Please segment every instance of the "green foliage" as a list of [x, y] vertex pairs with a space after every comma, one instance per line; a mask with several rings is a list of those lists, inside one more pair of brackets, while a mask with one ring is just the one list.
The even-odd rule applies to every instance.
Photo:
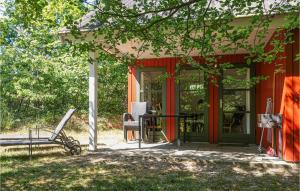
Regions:
[[[1, 77], [0, 98], [1, 109], [0, 118], [0, 126], [2, 130], [42, 120], [56, 122], [57, 117], [70, 108], [77, 108], [79, 113], [87, 113], [88, 103], [88, 63], [89, 63], [87, 50], [81, 47], [68, 44], [62, 44], [57, 32], [61, 27], [78, 19], [85, 13], [87, 8], [79, 1], [25, 1], [5, 1], [4, 19], [0, 21], [0, 52], [1, 56], [0, 61], [0, 73]], [[100, 103], [99, 111], [120, 113], [124, 111], [123, 102], [126, 96], [126, 68], [113, 60], [109, 61], [100, 66], [99, 84], [101, 91], [99, 91]], [[104, 98], [109, 97], [111, 102]], [[108, 86], [112, 83], [112, 87]]]
[[[88, 71], [87, 64], [87, 56], [69, 45], [62, 45], [56, 33], [60, 24], [50, 19], [52, 13], [45, 12], [51, 8], [51, 4], [46, 5], [42, 2], [37, 4], [45, 6], [43, 10], [38, 7], [39, 12], [33, 13], [27, 13], [27, 8], [33, 6], [29, 1], [26, 7], [22, 8], [19, 3], [7, 1], [6, 7], [5, 18], [1, 23], [1, 28], [3, 28], [1, 35], [1, 63], [1, 109], [1, 128], [8, 128], [19, 124], [23, 124], [27, 120], [34, 120], [38, 117], [46, 117], [50, 119], [55, 119], [56, 114], [60, 114], [70, 107], [75, 107], [80, 110], [85, 108], [84, 103], [87, 97], [85, 92], [87, 91], [85, 80], [86, 82]], [[79, 18], [83, 13], [77, 15]]]
[[[99, 65], [99, 113], [121, 113], [126, 106], [126, 73], [127, 67], [124, 63], [133, 64], [142, 52], [149, 51], [155, 56], [181, 57], [180, 64], [189, 64], [203, 71], [203, 69], [214, 83], [222, 70], [231, 67], [230, 63], [216, 64], [218, 57], [213, 56], [218, 49], [224, 54], [233, 54], [240, 49], [250, 52], [246, 64], [250, 65], [262, 62], [270, 64], [283, 49], [283, 44], [292, 42], [289, 31], [299, 26], [299, 12], [300, 2], [295, 0], [287, 1], [274, 1], [270, 2], [258, 0], [242, 0], [238, 1], [224, 0], [216, 1], [208, 0], [190, 0], [186, 1], [178, 0], [153, 1], [135, 0], [129, 5], [125, 5], [123, 1], [118, 0], [102, 1], [60, 0], [5, 0], [3, 4], [4, 10], [0, 17], [0, 34], [1, 114], [1, 127], [14, 126], [17, 121], [24, 121], [38, 115], [51, 119], [71, 107], [75, 107], [84, 113], [87, 109], [87, 85], [88, 61], [87, 52], [92, 50], [100, 53], [101, 57]], [[91, 9], [95, 9], [95, 15], [92, 22], [100, 23], [101, 27], [94, 30], [92, 35], [96, 38], [101, 37], [102, 41], [93, 41], [75, 44], [69, 43], [62, 44], [58, 35], [58, 30], [65, 26], [78, 38], [83, 38], [78, 28], [79, 19]], [[272, 41], [273, 49], [266, 53], [264, 49], [266, 36], [272, 23], [273, 16], [285, 13], [285, 20], [281, 27], [287, 31], [284, 41], [276, 40]], [[118, 51], [107, 53], [107, 51], [118, 49], [119, 44], [137, 40], [138, 45], [130, 48], [137, 50], [139, 54], [118, 54]], [[247, 23], [234, 25], [234, 18], [246, 15], [252, 15]], [[245, 86], [252, 86], [265, 78], [257, 77], [245, 82]], [[194, 54], [204, 58], [203, 65], [199, 65], [193, 58]], [[227, 83], [237, 83], [236, 79], [228, 78]], [[248, 39], [254, 33], [254, 38], [250, 43]], [[119, 61], [114, 60], [111, 56], [119, 57]], [[276, 71], [281, 71], [280, 66], [276, 66]]]
[[[286, 43], [290, 43], [290, 31], [298, 27], [300, 22], [299, 17], [299, 12], [300, 2], [295, 0], [287, 1], [279, 1], [243, 0], [239, 1], [225, 0], [214, 1], [212, 0], [192, 0], [184, 1], [180, 0], [150, 1], [137, 0], [127, 1], [112, 0], [110, 1], [103, 1], [99, 4], [88, 4], [96, 11], [91, 22], [100, 23], [100, 27], [92, 31], [95, 38], [101, 38], [102, 41], [92, 44], [90, 49], [102, 51], [110, 47], [109, 50], [117, 49], [120, 44], [134, 41], [139, 43], [130, 47], [138, 53], [120, 55], [118, 51], [111, 53], [115, 54], [125, 61], [132, 63], [137, 59], [145, 52], [150, 52], [153, 56], [172, 57], [181, 57], [180, 63], [187, 63], [200, 70], [204, 70], [212, 79], [221, 74], [220, 70], [224, 66], [214, 67], [218, 59], [211, 55], [234, 54], [238, 51], [242, 50], [249, 53], [246, 64], [251, 65], [259, 63], [272, 63], [283, 50]], [[284, 29], [287, 31], [285, 39], [272, 41], [273, 49], [267, 52], [265, 50], [265, 43], [267, 35], [269, 35], [270, 29], [274, 23], [274, 18], [279, 15], [284, 16], [283, 20], [279, 21], [278, 31]], [[204, 58], [204, 67], [194, 60], [192, 56], [199, 56]], [[77, 28], [76, 36], [80, 30], [77, 22], [68, 28]], [[242, 19], [235, 19], [238, 17], [246, 17]], [[252, 82], [257, 82], [257, 79], [253, 79]]]
[[[128, 5], [117, 0], [103, 1], [98, 5], [91, 5], [96, 11], [93, 21], [101, 23], [101, 27], [97, 28], [94, 32], [96, 36], [100, 36], [105, 40], [97, 45], [104, 49], [107, 44], [116, 48], [121, 43], [125, 43], [132, 40], [137, 40], [141, 42], [138, 46], [133, 48], [141, 51], [150, 50], [155, 55], [159, 55], [166, 54], [170, 56], [192, 56], [192, 54], [204, 57], [215, 54], [216, 49], [220, 50], [224, 53], [232, 53], [241, 48], [249, 51], [252, 56], [262, 56], [265, 37], [271, 24], [274, 15], [285, 13], [287, 19], [281, 27], [289, 30], [299, 26], [299, 1], [290, 1], [270, 2], [258, 0], [248, 1], [249, 0], [236, 1], [222, 0], [218, 1], [194, 0], [185, 1], [179, 0], [155, 1], [150, 1], [134, 0]], [[248, 22], [240, 24], [234, 24], [234, 18], [241, 16], [248, 16], [251, 15]], [[248, 37], [254, 34], [254, 43], [248, 41]], [[134, 58], [138, 58], [138, 55], [130, 55]]]
[[115, 115], [116, 114], [123, 114], [127, 106], [127, 72], [128, 66], [124, 64], [119, 62], [113, 58], [108, 57], [104, 55], [99, 57], [98, 70], [98, 111], [101, 115], [106, 114], [110, 115], [111, 114]]

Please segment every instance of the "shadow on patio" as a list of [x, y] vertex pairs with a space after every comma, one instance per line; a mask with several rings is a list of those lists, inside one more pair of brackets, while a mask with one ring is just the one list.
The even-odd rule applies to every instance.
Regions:
[[26, 152], [20, 155], [15, 154], [22, 151], [14, 151], [12, 157], [5, 153], [1, 157], [1, 187], [5, 190], [44, 190], [49, 189], [54, 190], [297, 190], [298, 186], [299, 174], [297, 165], [251, 162], [252, 158], [256, 156], [255, 147], [234, 147], [212, 146], [197, 144], [185, 145], [179, 148], [170, 144], [155, 144], [143, 145], [148, 148], [139, 149], [133, 148], [128, 148], [136, 143], [123, 144], [113, 146], [101, 145], [97, 152], [85, 152], [79, 156], [70, 156], [58, 148], [36, 148], [32, 162], [25, 158]]

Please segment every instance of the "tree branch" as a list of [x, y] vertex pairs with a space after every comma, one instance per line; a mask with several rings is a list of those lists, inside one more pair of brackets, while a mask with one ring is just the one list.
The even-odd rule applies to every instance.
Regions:
[[[169, 7], [163, 8], [156, 10], [155, 9], [153, 10], [145, 11], [140, 13], [134, 14], [135, 13], [126, 15], [122, 14], [121, 14], [114, 12], [110, 12], [104, 11], [99, 7], [96, 5], [90, 3], [86, 1], [85, 3], [89, 5], [94, 7], [96, 9], [102, 14], [124, 18], [136, 18], [149, 14], [155, 14], [163, 12], [170, 11], [172, 12], [172, 10], [178, 10], [186, 6], [189, 6], [195, 3], [201, 1], [199, 0], [191, 0], [184, 3]], [[131, 9], [127, 9], [128, 12]]]

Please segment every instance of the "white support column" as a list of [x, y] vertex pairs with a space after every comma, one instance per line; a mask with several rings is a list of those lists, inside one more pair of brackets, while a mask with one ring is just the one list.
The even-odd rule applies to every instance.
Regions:
[[95, 151], [97, 148], [97, 79], [98, 81], [97, 74], [97, 65], [95, 61], [96, 59], [95, 53], [93, 52], [89, 54], [92, 61], [93, 62], [89, 63], [89, 147], [89, 151]]

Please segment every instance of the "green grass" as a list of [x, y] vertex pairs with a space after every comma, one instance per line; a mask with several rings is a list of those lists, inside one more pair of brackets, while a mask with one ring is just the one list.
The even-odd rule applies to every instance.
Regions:
[[257, 165], [253, 166], [245, 164], [211, 163], [209, 162], [167, 157], [155, 157], [148, 155], [138, 155], [128, 156], [115, 152], [104, 150], [94, 153], [83, 152], [81, 156], [70, 156], [58, 147], [53, 148], [45, 147], [41, 147], [34, 150], [34, 156], [30, 162], [26, 148], [7, 149], [1, 151], [1, 190], [28, 190], [32, 191], [49, 190], [173, 190], [271, 190], [298, 190], [299, 182], [299, 177], [295, 171], [288, 168], [268, 167], [261, 165]]

